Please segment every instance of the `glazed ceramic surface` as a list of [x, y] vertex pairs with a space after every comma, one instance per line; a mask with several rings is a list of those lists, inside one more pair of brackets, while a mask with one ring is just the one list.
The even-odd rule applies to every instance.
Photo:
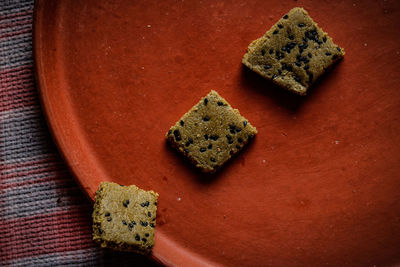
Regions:
[[[104, 180], [155, 190], [160, 193], [155, 245], [152, 257], [167, 265], [203, 266], [208, 265], [245, 266], [380, 266], [400, 264], [400, 90], [399, 1], [235, 1], [182, 0], [148, 1], [42, 1], [36, 2], [34, 48], [40, 93], [50, 128], [63, 155], [84, 191], [92, 198], [100, 182]], [[278, 19], [295, 6], [304, 7], [315, 21], [346, 51], [345, 58], [320, 80], [306, 97], [297, 96], [278, 88], [244, 68], [240, 62], [249, 43], [264, 34]], [[165, 132], [210, 89], [216, 90], [257, 127], [259, 133], [248, 148], [214, 176], [202, 175], [165, 144]]]

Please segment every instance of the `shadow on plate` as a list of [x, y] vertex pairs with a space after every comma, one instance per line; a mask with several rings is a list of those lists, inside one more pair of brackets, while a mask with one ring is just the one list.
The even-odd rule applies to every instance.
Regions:
[[252, 147], [255, 142], [256, 136], [248, 144], [244, 146], [240, 152], [232, 156], [230, 160], [229, 160], [220, 168], [216, 172], [211, 174], [209, 173], [204, 173], [192, 163], [183, 155], [175, 149], [169, 145], [166, 140], [165, 145], [169, 153], [173, 154], [182, 165], [188, 172], [192, 173], [196, 181], [202, 184], [206, 185], [211, 183], [215, 181], [221, 177], [226, 169], [230, 168], [232, 164], [244, 164], [244, 159], [248, 150]]
[[112, 266], [125, 267], [132, 266], [155, 267], [161, 267], [162, 265], [157, 262], [149, 257], [139, 254], [132, 252], [123, 252], [115, 251], [107, 249], [104, 249], [103, 260], [103, 265], [106, 266]]
[[264, 78], [242, 64], [241, 74], [239, 82], [240, 84], [240, 88], [244, 88], [247, 90], [251, 89], [264, 97], [269, 99], [279, 107], [283, 107], [292, 114], [300, 112], [302, 106], [308, 102], [311, 102], [318, 98], [324, 90], [322, 87], [329, 83], [333, 83], [339, 70], [338, 63], [342, 60], [339, 60], [334, 64], [322, 75], [321, 75], [307, 91], [307, 95], [301, 96], [280, 87], [269, 80]]

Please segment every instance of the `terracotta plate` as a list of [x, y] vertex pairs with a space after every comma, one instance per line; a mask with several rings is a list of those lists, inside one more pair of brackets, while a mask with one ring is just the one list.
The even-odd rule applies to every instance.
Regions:
[[[48, 1], [37, 2], [35, 26], [35, 55], [41, 96], [51, 129], [60, 148], [80, 184], [92, 199], [99, 182], [108, 180], [123, 184], [135, 184], [145, 189], [153, 189], [160, 193], [157, 233], [153, 257], [167, 265], [286, 266], [379, 266], [400, 264], [400, 60], [400, 1], [245, 1], [172, 0], [128, 1]], [[242, 67], [241, 59], [249, 43], [260, 36], [279, 18], [294, 6], [303, 6], [336, 43], [346, 49], [346, 57], [314, 87], [309, 96], [299, 97], [275, 87]], [[201, 175], [165, 144], [164, 134], [174, 122], [211, 89], [215, 89], [256, 126], [259, 132], [253, 143], [215, 176]]]

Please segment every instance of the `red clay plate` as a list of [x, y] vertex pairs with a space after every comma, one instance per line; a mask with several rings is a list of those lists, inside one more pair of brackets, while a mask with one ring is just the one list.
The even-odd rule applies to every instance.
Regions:
[[[400, 81], [399, 77], [400, 63], [400, 1], [243, 1], [173, 0], [129, 1], [48, 1], [37, 1], [35, 27], [35, 55], [41, 96], [51, 129], [60, 148], [82, 187], [92, 199], [100, 182], [106, 180], [156, 191], [160, 193], [156, 239], [153, 257], [167, 265], [284, 266], [380, 266], [400, 264]], [[299, 97], [276, 87], [243, 68], [241, 60], [248, 44], [260, 36], [285, 13], [295, 6], [303, 6], [336, 43], [346, 49], [346, 57], [315, 86], [309, 96]], [[256, 126], [259, 132], [253, 143], [227, 166], [214, 176], [201, 175], [166, 145], [164, 135], [173, 123], [211, 89], [215, 89]]]

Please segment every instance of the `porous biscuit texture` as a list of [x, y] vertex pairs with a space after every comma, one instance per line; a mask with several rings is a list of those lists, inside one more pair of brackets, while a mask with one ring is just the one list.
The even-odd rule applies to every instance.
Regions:
[[93, 240], [102, 245], [100, 246], [122, 251], [133, 251], [144, 254], [149, 253], [154, 245], [154, 229], [156, 225], [156, 220], [157, 202], [158, 194], [153, 191], [147, 191], [140, 189], [134, 185], [128, 186], [123, 186], [110, 182], [102, 182], [96, 193], [93, 215]]
[[248, 120], [241, 115], [237, 109], [233, 109], [228, 102], [215, 91], [211, 91], [208, 95], [203, 98], [177, 122], [170, 129], [166, 135], [167, 141], [176, 149], [186, 157], [197, 167], [207, 173], [213, 173], [244, 147], [257, 133], [256, 128], [252, 126]]
[[327, 69], [344, 56], [344, 50], [335, 44], [330, 36], [318, 26], [303, 8], [293, 8], [289, 13], [285, 15], [269, 30], [260, 38], [252, 42], [249, 46], [246, 53], [243, 58], [242, 63], [253, 71], [270, 80], [277, 85], [301, 95], [305, 95], [308, 89]]

